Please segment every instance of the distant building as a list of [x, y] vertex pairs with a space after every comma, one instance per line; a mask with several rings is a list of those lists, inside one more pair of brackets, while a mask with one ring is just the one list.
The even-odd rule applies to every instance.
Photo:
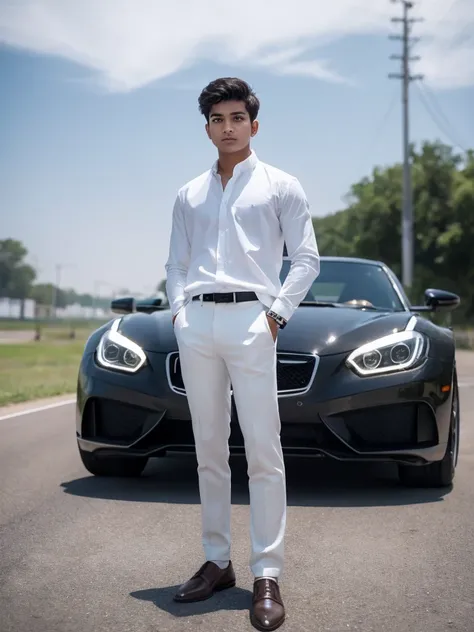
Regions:
[[[24, 304], [23, 311], [23, 320], [46, 320], [52, 318], [53, 314], [52, 306], [39, 304], [34, 299], [27, 299], [23, 301], [19, 299], [14, 299], [7, 297], [0, 297], [0, 319], [22, 319], [22, 303]], [[84, 307], [79, 304], [75, 304], [62, 308], [56, 308], [56, 318], [65, 320], [70, 319], [83, 319], [92, 320], [94, 319], [103, 320], [111, 317], [112, 313], [110, 309], [103, 309], [99, 307]]]
[[22, 303], [23, 305], [23, 317], [26, 319], [35, 319], [35, 310], [36, 302], [32, 299], [14, 299], [7, 297], [0, 297], [0, 318], [20, 319], [22, 315]]

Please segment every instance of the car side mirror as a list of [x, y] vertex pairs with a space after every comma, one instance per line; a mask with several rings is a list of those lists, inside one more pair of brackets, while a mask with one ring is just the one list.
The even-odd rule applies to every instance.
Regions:
[[128, 314], [132, 313], [136, 311], [136, 305], [134, 297], [124, 297], [122, 298], [115, 299], [111, 301], [111, 309], [114, 313], [123, 314]]
[[154, 312], [165, 308], [163, 305], [163, 299], [160, 297], [152, 297], [150, 298], [142, 299], [136, 302], [136, 311], [139, 312], [146, 313], [150, 314]]
[[425, 298], [425, 305], [421, 307], [413, 307], [412, 311], [419, 311], [440, 312], [451, 311], [457, 308], [460, 303], [460, 297], [457, 295], [451, 292], [443, 290], [430, 288], [425, 290], [424, 296]]

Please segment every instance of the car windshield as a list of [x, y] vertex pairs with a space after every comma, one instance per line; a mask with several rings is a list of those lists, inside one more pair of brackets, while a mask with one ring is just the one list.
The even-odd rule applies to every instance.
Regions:
[[[399, 311], [405, 309], [387, 274], [381, 266], [359, 262], [321, 260], [320, 274], [311, 287], [302, 304], [317, 303], [331, 303], [338, 306], [345, 305], [349, 307]], [[280, 277], [283, 284], [290, 268], [290, 260], [284, 260], [281, 271]]]

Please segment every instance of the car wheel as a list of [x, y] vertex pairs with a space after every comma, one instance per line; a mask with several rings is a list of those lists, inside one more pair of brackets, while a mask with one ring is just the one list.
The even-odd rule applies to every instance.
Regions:
[[450, 434], [446, 452], [444, 458], [440, 461], [427, 465], [421, 466], [399, 465], [399, 477], [402, 484], [409, 487], [443, 487], [450, 486], [453, 482], [459, 454], [460, 420], [459, 403], [459, 397], [456, 372], [455, 371], [453, 382], [453, 393], [451, 413], [451, 417]]
[[83, 464], [90, 473], [96, 476], [119, 477], [137, 477], [141, 475], [146, 466], [148, 461], [148, 457], [128, 457], [100, 456], [90, 452], [79, 449], [79, 453]]

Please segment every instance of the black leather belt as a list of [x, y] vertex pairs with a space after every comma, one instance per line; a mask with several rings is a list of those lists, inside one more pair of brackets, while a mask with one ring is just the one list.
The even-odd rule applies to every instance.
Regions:
[[258, 300], [258, 298], [255, 292], [230, 292], [228, 293], [209, 293], [201, 295], [194, 296], [192, 300], [197, 301], [202, 299], [204, 302], [227, 303], [251, 301]]

